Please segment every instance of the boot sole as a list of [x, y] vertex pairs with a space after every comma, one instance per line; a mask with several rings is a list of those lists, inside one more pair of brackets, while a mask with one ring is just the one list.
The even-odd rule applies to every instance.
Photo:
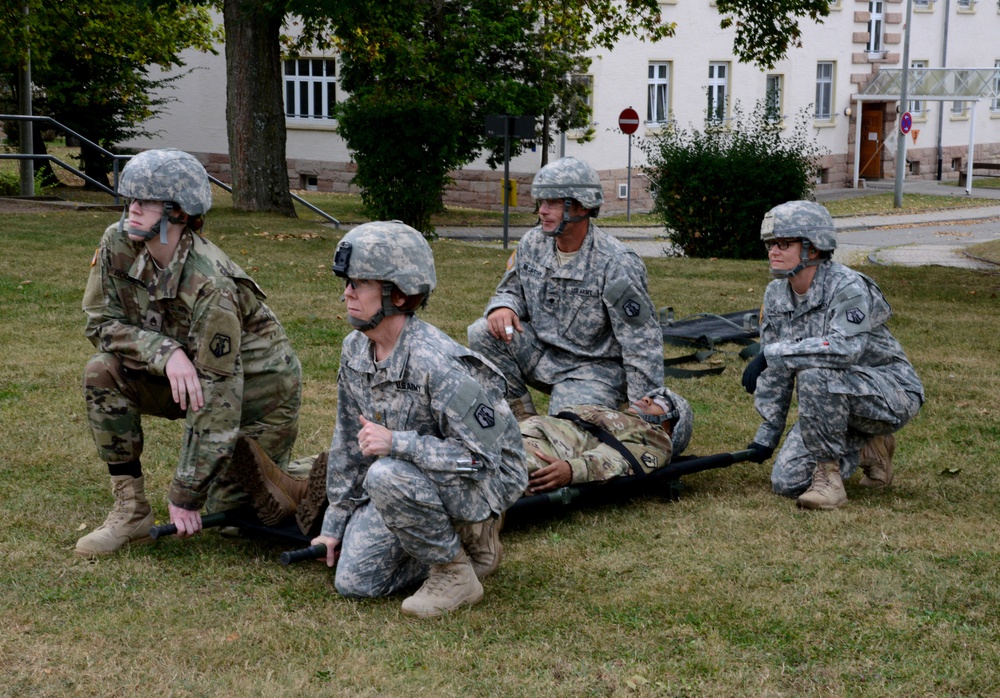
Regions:
[[232, 471], [240, 485], [250, 496], [255, 512], [262, 523], [269, 526], [276, 525], [286, 518], [295, 514], [297, 504], [260, 472], [258, 446], [248, 437], [241, 437], [236, 444], [231, 463]]
[[130, 546], [134, 546], [151, 544], [154, 540], [149, 536], [146, 537], [130, 540], [117, 549], [109, 551], [82, 551], [78, 549], [74, 549], [74, 555], [79, 557], [91, 559], [101, 557], [105, 557], [113, 555]]
[[839, 503], [834, 505], [829, 505], [806, 503], [796, 501], [797, 506], [801, 509], [814, 510], [835, 510], [841, 508], [847, 504], [848, 500], [846, 499]]
[[447, 609], [436, 609], [433, 611], [416, 611], [403, 608], [400, 610], [404, 615], [421, 619], [440, 618], [465, 606], [472, 606], [480, 602], [484, 597], [484, 591], [481, 587], [477, 594], [472, 598], [465, 599], [455, 606]]

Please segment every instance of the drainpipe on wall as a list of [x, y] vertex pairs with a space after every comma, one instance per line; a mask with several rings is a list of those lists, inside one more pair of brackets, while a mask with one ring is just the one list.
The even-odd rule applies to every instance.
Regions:
[[[942, 181], [943, 165], [943, 150], [942, 143], [943, 115], [945, 106], [945, 102], [938, 102], [939, 108], [937, 134], [937, 180]], [[947, 67], [947, 56], [948, 36], [950, 9], [950, 0], [945, 0], [944, 25], [941, 66], [942, 70]]]

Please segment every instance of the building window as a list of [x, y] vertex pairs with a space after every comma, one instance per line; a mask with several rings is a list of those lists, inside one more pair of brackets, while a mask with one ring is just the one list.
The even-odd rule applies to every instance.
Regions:
[[[970, 75], [969, 71], [959, 69], [954, 71], [954, 88], [957, 94], [967, 93], [968, 88], [968, 83]], [[951, 114], [954, 117], [963, 117], [967, 115], [967, 101], [952, 101]]]
[[725, 120], [727, 107], [729, 63], [709, 63], [709, 70], [707, 96], [707, 122], [720, 123]]
[[[1000, 112], [1000, 60], [996, 60], [994, 66], [996, 71], [992, 80], [992, 88], [995, 96], [991, 101], [991, 111], [996, 111]], [[1000, 4], [998, 4], [998, 8], [1000, 8]]]
[[814, 118], [818, 120], [832, 120], [833, 114], [832, 106], [833, 102], [833, 94], [834, 62], [817, 62], [817, 69], [816, 96]]
[[883, 12], [883, 2], [879, 0], [868, 3], [869, 12], [868, 31], [869, 37], [867, 47], [869, 53], [882, 52], [882, 38], [884, 17]]
[[913, 0], [913, 8], [921, 10], [930, 10], [933, 6], [933, 0]]
[[779, 74], [770, 74], [766, 76], [766, 89], [764, 105], [765, 107], [765, 119], [768, 124], [779, 124], [783, 119], [783, 76]]
[[961, 10], [966, 11], [970, 11], [974, 9], [975, 4], [975, 0], [958, 0], [957, 7]]
[[663, 123], [668, 121], [670, 112], [669, 89], [671, 66], [670, 62], [655, 62], [648, 65], [648, 90], [647, 113], [646, 122]]
[[334, 119], [336, 97], [336, 63], [335, 59], [319, 58], [299, 58], [284, 61], [285, 86], [285, 113], [288, 118]]
[[575, 86], [580, 88], [580, 98], [585, 106], [592, 109], [593, 107], [593, 76], [582, 74], [575, 74], [570, 77], [571, 83]]
[[[914, 100], [909, 102], [909, 110], [914, 118], [924, 117], [925, 105], [924, 100]], [[915, 91], [920, 87], [926, 74], [922, 71], [911, 72], [912, 80], [910, 89]], [[916, 69], [925, 69], [929, 66], [926, 60], [915, 60], [911, 62], [911, 68]]]

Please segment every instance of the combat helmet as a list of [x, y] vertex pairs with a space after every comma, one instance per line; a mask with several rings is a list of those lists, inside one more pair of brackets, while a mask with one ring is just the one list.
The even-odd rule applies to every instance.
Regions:
[[357, 226], [345, 235], [336, 248], [332, 270], [336, 276], [346, 279], [382, 280], [382, 309], [367, 322], [348, 316], [349, 323], [361, 331], [372, 329], [386, 316], [405, 312], [393, 304], [391, 297], [393, 286], [409, 297], [419, 297], [423, 303], [436, 286], [436, 274], [432, 250], [421, 233], [400, 221], [376, 221]]
[[693, 430], [693, 412], [687, 400], [667, 387], [660, 387], [649, 392], [643, 397], [649, 397], [665, 411], [662, 416], [647, 415], [639, 412], [639, 416], [648, 423], [662, 424], [669, 421], [673, 428], [671, 436], [672, 446], [672, 457], [678, 456], [689, 444]]
[[823, 258], [810, 260], [808, 256], [810, 246], [829, 255], [836, 249], [837, 243], [833, 219], [826, 208], [815, 202], [798, 200], [784, 203], [774, 207], [765, 214], [761, 227], [761, 241], [766, 242], [782, 239], [802, 239], [802, 247], [799, 264], [791, 270], [772, 270], [771, 274], [777, 278], [789, 278], [800, 272], [807, 266], [816, 266], [824, 262]]
[[[145, 151], [133, 157], [125, 166], [121, 174], [117, 191], [128, 199], [164, 201], [164, 210], [159, 223], [153, 226], [148, 233], [130, 228], [129, 232], [149, 240], [159, 232], [161, 243], [166, 244], [167, 222], [180, 223], [185, 221], [170, 214], [177, 206], [186, 214], [199, 220], [210, 210], [212, 201], [211, 188], [207, 172], [202, 164], [190, 154], [174, 148], [166, 148]], [[127, 212], [127, 204], [122, 219], [122, 229]], [[201, 227], [199, 223], [194, 226], [194, 230]]]
[[[565, 200], [563, 218], [557, 229], [547, 234], [554, 236], [562, 234], [567, 223], [580, 221], [590, 217], [597, 217], [604, 200], [603, 187], [598, 173], [587, 163], [572, 157], [563, 157], [541, 168], [536, 174], [532, 183], [531, 195], [536, 200], [561, 198]], [[589, 209], [587, 216], [570, 217], [569, 212], [574, 199], [584, 208]]]

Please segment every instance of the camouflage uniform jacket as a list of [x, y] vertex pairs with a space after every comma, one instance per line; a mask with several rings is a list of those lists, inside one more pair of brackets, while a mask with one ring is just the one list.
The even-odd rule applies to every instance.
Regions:
[[[264, 302], [264, 294], [250, 277], [212, 243], [186, 229], [167, 268], [160, 273], [142, 243], [132, 243], [116, 224], [106, 230], [94, 259], [83, 304], [87, 319], [85, 334], [98, 350], [116, 355], [127, 368], [163, 377], [170, 353], [182, 348], [198, 370], [206, 406], [199, 411], [187, 410], [185, 439], [170, 492], [170, 501], [183, 508], [198, 509], [205, 500], [206, 490], [225, 458], [230, 458], [241, 419], [244, 382], [299, 369], [292, 348], [279, 321]], [[233, 435], [225, 444], [219, 435]]]
[[390, 357], [376, 365], [372, 343], [361, 331], [354, 331], [344, 339], [338, 381], [338, 415], [328, 459], [328, 506], [321, 534], [341, 540], [350, 515], [368, 499], [363, 487], [367, 470], [377, 457], [362, 455], [357, 436], [361, 428], [360, 415], [393, 431], [390, 457], [412, 462], [440, 487], [477, 487], [495, 514], [500, 514], [519, 498], [528, 483], [523, 448], [517, 423], [504, 399], [505, 382], [496, 369], [479, 355], [462, 346], [435, 327], [411, 315]]
[[[609, 480], [616, 477], [635, 474], [630, 463], [618, 450], [602, 442], [595, 436], [572, 421], [551, 416], [536, 415], [520, 422], [522, 434], [525, 438], [530, 471], [549, 465], [532, 454], [531, 439], [541, 439], [548, 442], [559, 457], [570, 464], [572, 473], [571, 484]], [[645, 473], [667, 465], [672, 457], [672, 443], [670, 435], [659, 425], [648, 423], [636, 415], [593, 405], [580, 405], [567, 409], [583, 420], [602, 428], [620, 441], [643, 467]]]
[[592, 223], [581, 248], [571, 264], [561, 266], [556, 253], [556, 239], [546, 236], [538, 226], [525, 234], [512, 255], [508, 267], [486, 309], [485, 315], [500, 307], [509, 307], [523, 320], [528, 321], [541, 341], [562, 350], [563, 356], [549, 358], [555, 364], [546, 370], [540, 362], [538, 380], [553, 384], [557, 375], [588, 365], [610, 364], [624, 367], [628, 399], [634, 402], [651, 390], [663, 385], [663, 345], [662, 332], [648, 289], [646, 268], [641, 259], [614, 237], [605, 233]]
[[[868, 277], [836, 262], [828, 261], [819, 266], [804, 300], [796, 305], [789, 282], [784, 279], [773, 280], [766, 288], [760, 327], [761, 345], [768, 367], [760, 376], [755, 394], [755, 405], [763, 420], [754, 440], [767, 447], [775, 447], [781, 438], [792, 398], [796, 371], [809, 368], [852, 369], [865, 373], [889, 403], [895, 403], [900, 390], [917, 394], [923, 402], [923, 387], [899, 342], [893, 336], [885, 324], [891, 315], [891, 308], [876, 283]], [[850, 371], [844, 371], [829, 386], [832, 392], [851, 395], [872, 390], [852, 378]]]

